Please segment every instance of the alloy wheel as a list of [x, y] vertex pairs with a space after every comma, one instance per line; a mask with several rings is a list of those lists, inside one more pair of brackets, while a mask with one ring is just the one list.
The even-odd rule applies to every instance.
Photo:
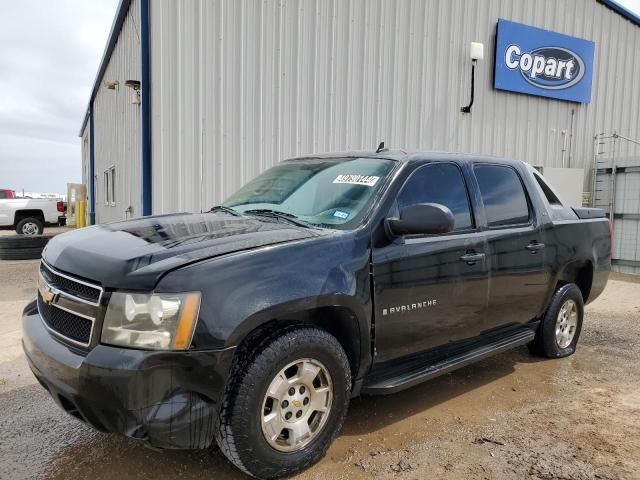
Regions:
[[305, 358], [292, 362], [280, 370], [270, 383], [265, 394], [261, 416], [261, 424], [263, 433], [269, 445], [280, 452], [292, 452], [301, 450], [319, 434], [327, 421], [331, 408], [333, 397], [333, 389], [331, 376], [327, 368], [320, 362], [314, 359]]
[[578, 309], [576, 304], [572, 299], [567, 299], [560, 309], [557, 317], [555, 329], [556, 341], [559, 348], [567, 348], [573, 340], [575, 335], [578, 323]]

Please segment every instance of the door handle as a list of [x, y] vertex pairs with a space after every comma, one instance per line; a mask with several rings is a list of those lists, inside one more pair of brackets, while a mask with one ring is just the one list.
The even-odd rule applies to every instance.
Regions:
[[479, 261], [483, 260], [485, 258], [485, 254], [483, 253], [469, 252], [459, 258], [461, 259], [460, 260], [468, 264], [469, 265], [474, 265]]
[[530, 244], [525, 247], [528, 250], [533, 254], [535, 254], [539, 251], [543, 250], [545, 248], [545, 244], [536, 241], [532, 241]]

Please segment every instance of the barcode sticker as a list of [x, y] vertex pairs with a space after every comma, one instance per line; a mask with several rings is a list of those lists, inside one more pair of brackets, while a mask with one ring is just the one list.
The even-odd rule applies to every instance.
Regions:
[[363, 185], [371, 187], [375, 185], [380, 178], [379, 176], [364, 175], [350, 174], [339, 174], [333, 182], [333, 183], [340, 184], [348, 184]]

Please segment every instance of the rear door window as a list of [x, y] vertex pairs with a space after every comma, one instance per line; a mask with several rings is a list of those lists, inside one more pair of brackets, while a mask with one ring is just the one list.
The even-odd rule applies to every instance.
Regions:
[[515, 170], [508, 166], [475, 164], [474, 170], [480, 189], [489, 227], [497, 227], [527, 224], [530, 219], [530, 213], [526, 195], [521, 181]]

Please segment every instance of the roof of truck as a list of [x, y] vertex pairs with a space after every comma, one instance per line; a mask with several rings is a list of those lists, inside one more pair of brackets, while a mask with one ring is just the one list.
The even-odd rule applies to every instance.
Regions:
[[388, 159], [400, 162], [406, 162], [414, 160], [441, 160], [461, 162], [463, 163], [472, 161], [477, 162], [506, 163], [504, 164], [523, 163], [518, 161], [495, 156], [470, 154], [466, 153], [445, 152], [441, 151], [384, 150], [379, 152], [373, 151], [355, 151], [337, 152], [317, 153], [299, 156], [286, 160], [297, 160], [313, 158], [371, 158]]

